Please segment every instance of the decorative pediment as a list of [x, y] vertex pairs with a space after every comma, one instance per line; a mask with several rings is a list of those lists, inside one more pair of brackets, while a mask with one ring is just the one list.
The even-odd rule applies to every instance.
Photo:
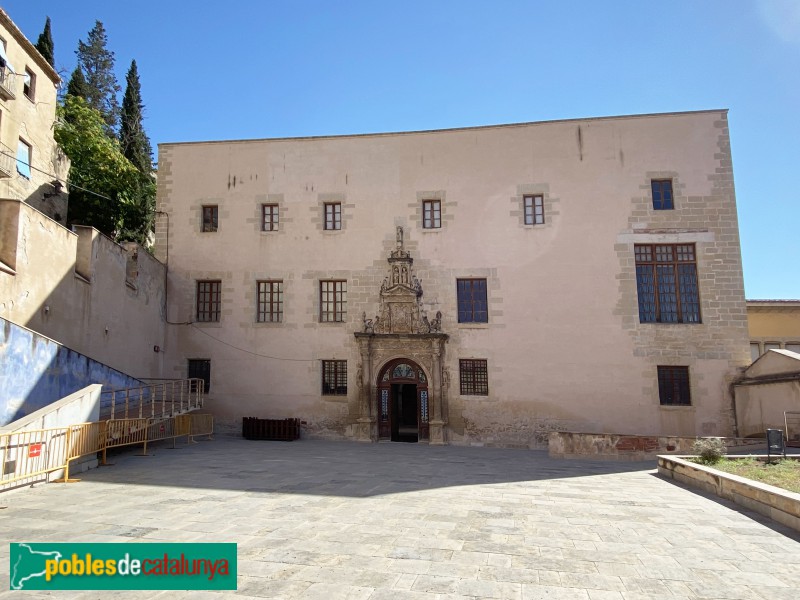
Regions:
[[388, 275], [384, 278], [379, 292], [380, 308], [374, 320], [367, 318], [366, 313], [362, 315], [365, 333], [384, 334], [417, 334], [436, 333], [441, 331], [441, 313], [437, 312], [435, 318], [430, 322], [422, 308], [422, 300], [423, 292], [421, 283], [413, 273], [413, 260], [408, 251], [404, 249], [403, 228], [398, 226], [396, 232], [397, 245], [388, 258]]

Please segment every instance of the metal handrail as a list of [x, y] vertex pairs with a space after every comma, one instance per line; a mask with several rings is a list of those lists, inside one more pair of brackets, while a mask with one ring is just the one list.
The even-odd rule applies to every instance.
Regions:
[[141, 386], [102, 391], [100, 401], [100, 419], [155, 418], [169, 417], [202, 407], [204, 396], [204, 380], [197, 378], [190, 378], [181, 380], [168, 380]]

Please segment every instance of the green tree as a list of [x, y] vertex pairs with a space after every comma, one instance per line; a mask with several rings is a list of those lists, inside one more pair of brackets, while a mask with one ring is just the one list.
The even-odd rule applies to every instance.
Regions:
[[89, 32], [86, 44], [80, 39], [76, 52], [79, 67], [82, 71], [87, 85], [87, 94], [86, 98], [89, 106], [100, 112], [104, 120], [106, 134], [111, 137], [115, 136], [119, 118], [119, 104], [116, 96], [120, 90], [114, 71], [115, 54], [107, 49], [107, 36], [102, 22], [96, 21], [94, 28]]
[[143, 118], [144, 108], [141, 97], [141, 89], [137, 66], [134, 59], [126, 76], [126, 88], [122, 103], [119, 139], [123, 154], [139, 171], [138, 189], [135, 197], [135, 201], [125, 205], [123, 221], [125, 226], [120, 233], [121, 238], [136, 241], [145, 247], [149, 245], [148, 235], [153, 229], [156, 198], [156, 185], [153, 177], [152, 146], [143, 126]]
[[66, 89], [66, 94], [69, 95], [82, 98], [88, 101], [89, 92], [86, 80], [80, 67], [76, 67], [71, 76]]
[[35, 47], [54, 69], [55, 68], [54, 53], [54, 45], [51, 32], [51, 21], [49, 16], [47, 16], [43, 32], [39, 36]]
[[55, 130], [55, 139], [71, 161], [69, 180], [70, 186], [70, 197], [68, 213], [68, 223], [90, 225], [112, 238], [119, 232], [129, 230], [126, 219], [134, 220], [138, 214], [140, 175], [135, 166], [123, 156], [118, 141], [106, 135], [106, 123], [102, 115], [81, 98], [67, 95], [64, 104], [57, 109], [59, 118]]

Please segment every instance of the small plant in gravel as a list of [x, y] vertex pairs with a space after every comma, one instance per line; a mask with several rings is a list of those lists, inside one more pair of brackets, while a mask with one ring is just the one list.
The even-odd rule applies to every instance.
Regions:
[[694, 453], [698, 455], [697, 462], [708, 465], [713, 465], [720, 461], [726, 453], [727, 449], [725, 444], [721, 438], [715, 437], [709, 437], [707, 438], [700, 438], [695, 441], [693, 447]]

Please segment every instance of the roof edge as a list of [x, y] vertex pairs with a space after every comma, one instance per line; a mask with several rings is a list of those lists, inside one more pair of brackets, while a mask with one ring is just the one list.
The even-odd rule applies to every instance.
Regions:
[[276, 138], [257, 138], [179, 142], [167, 142], [157, 143], [158, 147], [167, 146], [213, 144], [247, 143], [256, 142], [279, 141], [303, 141], [312, 140], [394, 136], [484, 130], [491, 129], [511, 128], [560, 123], [596, 121], [679, 116], [710, 113], [728, 113], [729, 109], [725, 108], [688, 111], [682, 111], [659, 113], [645, 113], [637, 114], [574, 118], [499, 124], [423, 130], [350, 134], [288, 137]]
[[14, 37], [23, 47], [38, 65], [53, 82], [55, 84], [60, 84], [62, 80], [54, 68], [41, 54], [35, 46], [22, 32], [1, 6], [0, 9], [0, 23], [6, 26]]

